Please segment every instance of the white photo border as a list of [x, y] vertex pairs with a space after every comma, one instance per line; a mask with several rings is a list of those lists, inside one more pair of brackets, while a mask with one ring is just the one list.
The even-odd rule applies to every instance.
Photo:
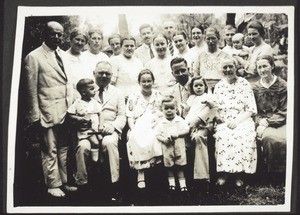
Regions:
[[152, 15], [154, 11], [159, 14], [166, 14], [166, 10], [170, 14], [174, 13], [178, 14], [183, 13], [267, 13], [284, 13], [288, 15], [288, 33], [289, 37], [288, 54], [288, 104], [287, 127], [287, 143], [294, 143], [294, 69], [294, 34], [295, 8], [292, 6], [258, 6], [253, 7], [249, 6], [245, 7], [239, 6], [147, 6], [81, 6], [71, 7], [67, 6], [53, 7], [31, 7], [18, 6], [17, 19], [13, 66], [9, 115], [7, 158], [7, 212], [12, 213], [70, 213], [81, 213], [85, 212], [94, 213], [110, 213], [155, 212], [160, 213], [164, 212], [168, 213], [173, 212], [230, 212], [268, 212], [272, 211], [281, 212], [287, 212], [291, 210], [291, 197], [293, 153], [293, 144], [287, 144], [286, 173], [285, 204], [274, 206], [219, 206], [215, 205], [211, 206], [153, 206], [149, 207], [145, 206], [141, 207], [137, 206], [131, 207], [112, 207], [102, 206], [92, 207], [88, 206], [84, 207], [66, 206], [62, 207], [54, 206], [49, 207], [31, 206], [14, 206], [14, 186], [15, 164], [16, 132], [19, 92], [19, 88], [21, 68], [22, 52], [25, 23], [25, 18], [31, 16], [59, 16], [89, 14], [107, 14], [108, 16], [112, 13], [121, 14], [133, 13], [137, 15], [145, 16], [150, 10]]

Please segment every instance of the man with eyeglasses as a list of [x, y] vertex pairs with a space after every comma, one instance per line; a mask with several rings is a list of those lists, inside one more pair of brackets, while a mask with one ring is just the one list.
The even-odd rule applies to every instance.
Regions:
[[216, 28], [212, 27], [210, 27], [205, 30], [205, 40], [207, 44], [207, 50], [200, 53], [200, 54], [195, 61], [193, 65], [192, 75], [197, 76], [201, 75], [204, 79], [205, 77], [208, 87], [208, 93], [212, 93], [215, 85], [218, 82], [223, 78], [223, 75], [221, 71], [221, 63], [226, 59], [230, 58], [230, 56], [219, 48], [218, 44], [220, 37], [219, 32]]
[[[126, 122], [125, 111], [125, 103], [123, 94], [114, 86], [110, 84], [112, 76], [112, 68], [110, 62], [105, 61], [98, 62], [94, 71], [94, 75], [95, 81], [99, 88], [94, 98], [102, 105], [102, 114], [104, 121], [102, 133], [103, 138], [102, 141], [102, 152], [107, 152], [109, 163], [111, 176], [110, 179], [112, 184], [111, 197], [111, 201], [116, 201], [118, 197], [119, 184], [118, 186], [120, 168], [119, 159], [118, 143], [121, 137], [121, 134]], [[75, 175], [75, 180], [77, 185], [81, 188], [88, 184], [88, 179], [86, 162], [91, 150], [90, 143], [86, 140], [80, 140], [76, 149], [76, 153], [77, 171]]]
[[67, 57], [65, 52], [59, 48], [62, 42], [64, 28], [59, 22], [51, 21], [46, 24], [44, 35], [44, 43], [39, 47], [31, 52], [25, 57], [24, 62], [25, 81], [27, 100], [26, 118], [30, 128], [35, 132], [41, 132], [41, 158], [44, 176], [45, 184], [47, 188], [47, 192], [54, 197], [65, 197], [65, 191], [76, 191], [76, 187], [67, 186], [67, 155], [68, 147], [67, 126], [65, 121], [67, 110], [71, 105], [74, 99], [74, 93], [72, 84], [70, 81], [69, 65], [65, 62]]

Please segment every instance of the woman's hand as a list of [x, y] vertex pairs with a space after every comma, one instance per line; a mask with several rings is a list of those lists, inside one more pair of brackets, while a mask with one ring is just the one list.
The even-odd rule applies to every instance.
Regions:
[[259, 125], [266, 127], [270, 126], [269, 125], [269, 124], [266, 118], [262, 118], [259, 122]]
[[227, 124], [227, 127], [231, 129], [235, 129], [239, 123], [239, 122], [235, 120], [230, 122]]
[[258, 126], [256, 130], [257, 134], [257, 137], [260, 138], [262, 137], [263, 133], [266, 128], [265, 126], [260, 126], [262, 125]]

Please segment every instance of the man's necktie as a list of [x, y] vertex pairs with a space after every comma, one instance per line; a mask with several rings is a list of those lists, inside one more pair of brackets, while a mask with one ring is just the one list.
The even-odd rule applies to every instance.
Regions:
[[[188, 91], [183, 87], [181, 87], [181, 103], [184, 104], [185, 104], [188, 99], [189, 95]], [[184, 119], [185, 118], [188, 112], [184, 109], [183, 108], [181, 115]]]
[[150, 46], [149, 44], [150, 54], [151, 59], [154, 58], [154, 54], [151, 48], [151, 44]]
[[64, 70], [64, 68], [62, 60], [57, 51], [58, 50], [55, 50], [55, 54], [56, 58], [58, 64], [62, 70], [63, 72]]
[[103, 93], [104, 89], [103, 88], [99, 88], [99, 97], [102, 104], [103, 102]]
[[174, 48], [171, 40], [170, 39], [168, 46], [169, 46], [169, 50], [172, 57], [174, 54]]

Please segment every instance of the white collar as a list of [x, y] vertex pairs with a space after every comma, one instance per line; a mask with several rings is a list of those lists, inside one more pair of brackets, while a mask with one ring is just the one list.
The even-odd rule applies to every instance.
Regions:
[[261, 82], [262, 86], [268, 89], [269, 88], [276, 82], [277, 78], [277, 76], [275, 75], [273, 75], [274, 77], [271, 83], [269, 84], [268, 84], [262, 81], [264, 80], [260, 79], [260, 84]]

